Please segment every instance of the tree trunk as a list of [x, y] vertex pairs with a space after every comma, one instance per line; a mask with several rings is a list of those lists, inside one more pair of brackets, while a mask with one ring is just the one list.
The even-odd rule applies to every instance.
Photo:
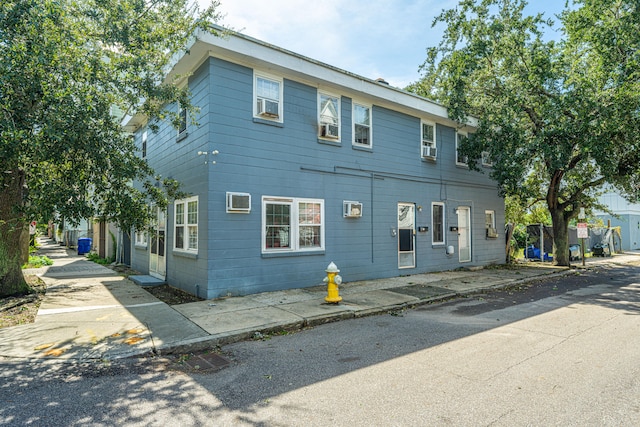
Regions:
[[568, 220], [565, 218], [564, 211], [555, 208], [552, 212], [550, 208], [552, 220], [553, 236], [553, 248], [554, 264], [560, 266], [569, 266], [569, 250], [568, 227]]
[[21, 233], [20, 238], [21, 257], [20, 259], [21, 265], [25, 264], [29, 261], [30, 238], [29, 230], [28, 226], [24, 226]]
[[514, 223], [508, 223], [506, 229], [506, 244], [505, 253], [506, 257], [505, 259], [507, 264], [511, 263], [512, 261], [512, 256], [513, 248], [511, 244], [511, 240], [513, 236], [515, 225]]
[[4, 173], [0, 182], [0, 231], [0, 297], [29, 293], [30, 288], [25, 282], [21, 267], [24, 250], [22, 246], [22, 235], [28, 225], [18, 212], [23, 202], [25, 176], [22, 170], [13, 170]]

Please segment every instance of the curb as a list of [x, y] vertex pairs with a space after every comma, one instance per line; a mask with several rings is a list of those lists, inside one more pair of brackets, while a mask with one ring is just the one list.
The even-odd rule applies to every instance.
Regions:
[[[452, 292], [419, 299], [405, 303], [360, 310], [350, 310], [325, 316], [315, 316], [308, 318], [302, 318], [298, 322], [253, 329], [221, 336], [212, 336], [198, 338], [177, 343], [158, 346], [154, 348], [158, 355], [167, 355], [196, 352], [211, 349], [209, 348], [255, 339], [255, 335], [269, 335], [283, 331], [292, 332], [297, 332], [304, 329], [344, 320], [368, 317], [406, 309], [410, 309], [455, 298], [463, 297], [484, 291], [499, 290], [507, 288], [511, 286], [528, 283], [550, 278], [566, 276], [576, 272], [572, 269], [565, 270], [534, 277], [529, 277], [473, 289], [465, 292]], [[391, 293], [394, 289], [386, 289]]]

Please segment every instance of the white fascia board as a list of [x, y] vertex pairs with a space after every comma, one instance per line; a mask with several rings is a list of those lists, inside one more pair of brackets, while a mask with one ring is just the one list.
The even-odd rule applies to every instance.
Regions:
[[[189, 76], [210, 57], [215, 57], [252, 68], [281, 75], [285, 78], [296, 81], [327, 91], [362, 100], [369, 100], [373, 104], [423, 119], [430, 120], [456, 128], [471, 131], [478, 126], [477, 118], [469, 117], [466, 126], [448, 118], [447, 108], [428, 99], [405, 91], [315, 60], [241, 34], [225, 30], [214, 25], [214, 30], [225, 35], [215, 35], [210, 32], [198, 30], [182, 53], [175, 56], [170, 70], [167, 74], [165, 81], [180, 85], [185, 84]], [[136, 114], [126, 124], [129, 129], [136, 129], [146, 122], [146, 118]]]
[[[376, 105], [398, 111], [423, 119], [428, 119], [460, 129], [461, 128], [472, 131], [477, 125], [477, 119], [470, 117], [466, 126], [448, 118], [446, 107], [420, 96], [378, 82], [269, 44], [238, 33], [231, 33], [225, 36], [218, 36], [211, 33], [199, 30], [183, 56], [177, 61], [167, 77], [169, 80], [179, 75], [184, 79], [195, 70], [210, 56], [215, 57], [252, 68], [281, 75], [285, 78], [296, 81], [331, 92], [336, 92], [352, 98], [367, 99]], [[215, 27], [217, 31], [222, 32], [221, 28]]]

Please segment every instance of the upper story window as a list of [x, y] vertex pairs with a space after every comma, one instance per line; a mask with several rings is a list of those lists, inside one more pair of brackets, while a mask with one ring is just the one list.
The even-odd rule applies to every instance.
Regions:
[[198, 196], [194, 196], [186, 199], [176, 200], [174, 206], [175, 230], [174, 249], [192, 252], [197, 252], [198, 248]]
[[283, 81], [280, 79], [259, 74], [254, 74], [254, 116], [258, 118], [282, 122], [283, 112], [283, 107], [282, 103], [283, 95]]
[[179, 113], [179, 119], [178, 136], [184, 135], [186, 134], [187, 126], [187, 112], [186, 108], [181, 107]]
[[458, 148], [460, 144], [463, 140], [467, 138], [467, 134], [463, 132], [457, 132], [456, 135], [456, 165], [464, 166], [468, 166], [468, 157], [460, 154], [458, 150]]
[[262, 225], [262, 253], [287, 252], [300, 252], [318, 250], [324, 250], [324, 201], [320, 199], [306, 199], [271, 197], [263, 197], [262, 204]]
[[370, 148], [372, 147], [371, 122], [371, 107], [353, 102], [353, 133], [354, 137], [353, 144], [359, 146]]
[[444, 207], [444, 203], [440, 202], [432, 202], [432, 223], [431, 227], [432, 231], [432, 244], [444, 244], [444, 232], [445, 226]]
[[437, 156], [436, 139], [436, 127], [435, 123], [429, 122], [421, 122], [422, 132], [421, 141], [421, 149], [422, 157], [428, 159], [435, 160]]
[[319, 137], [335, 140], [340, 140], [340, 97], [324, 93], [318, 93]]
[[490, 153], [487, 151], [483, 151], [481, 154], [481, 160], [482, 166], [488, 167], [492, 167], [493, 165], [493, 161], [492, 161]]
[[147, 154], [147, 153], [148, 131], [146, 130], [142, 133], [141, 142], [141, 146], [142, 158], [146, 158]]

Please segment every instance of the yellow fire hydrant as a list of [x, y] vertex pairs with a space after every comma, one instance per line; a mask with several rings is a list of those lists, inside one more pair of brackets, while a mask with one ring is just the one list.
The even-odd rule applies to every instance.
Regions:
[[331, 262], [326, 269], [327, 277], [325, 277], [323, 281], [327, 283], [327, 295], [324, 300], [329, 303], [338, 303], [343, 299], [339, 295], [338, 285], [342, 284], [342, 277], [338, 274], [340, 271], [335, 264]]

